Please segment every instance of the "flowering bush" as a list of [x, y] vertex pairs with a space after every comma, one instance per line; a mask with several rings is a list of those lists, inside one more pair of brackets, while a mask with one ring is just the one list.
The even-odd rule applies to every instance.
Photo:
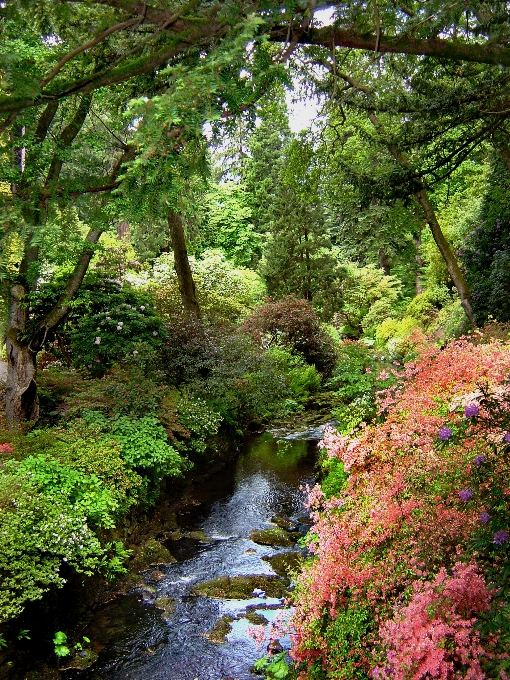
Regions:
[[106, 368], [126, 357], [135, 356], [140, 350], [140, 343], [149, 351], [160, 347], [164, 328], [162, 320], [155, 312], [152, 298], [147, 294], [133, 288], [128, 284], [98, 277], [96, 273], [93, 279], [84, 286], [79, 295], [67, 324], [67, 329], [70, 339], [73, 363], [77, 366], [85, 368], [94, 375], [102, 375]]
[[[475, 346], [461, 339], [441, 351], [423, 341], [418, 360], [404, 367], [405, 385], [396, 384], [378, 395], [381, 423], [361, 427], [354, 438], [327, 431], [323, 442], [328, 456], [339, 461], [350, 478], [328, 499], [319, 488], [310, 497], [315, 519], [309, 546], [315, 557], [301, 578], [294, 622], [293, 654], [305, 678], [366, 678], [372, 675], [410, 680], [497, 677], [509, 671], [505, 648], [510, 638], [508, 569], [510, 513], [507, 482], [510, 459], [510, 448], [503, 438], [510, 429], [506, 379], [510, 371], [510, 346], [497, 343]], [[342, 623], [363, 609], [364, 616], [353, 639]]]

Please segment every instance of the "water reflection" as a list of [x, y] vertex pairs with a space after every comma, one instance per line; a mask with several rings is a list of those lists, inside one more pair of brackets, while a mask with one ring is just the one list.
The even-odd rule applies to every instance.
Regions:
[[[244, 680], [255, 677], [250, 671], [252, 664], [263, 653], [246, 633], [248, 621], [241, 617], [248, 605], [254, 605], [260, 613], [266, 605], [279, 605], [278, 599], [220, 600], [189, 594], [196, 583], [224, 575], [273, 574], [270, 564], [261, 559], [286, 549], [258, 545], [249, 539], [251, 531], [271, 526], [271, 518], [284, 512], [295, 525], [304, 514], [302, 484], [313, 484], [316, 444], [302, 439], [279, 443], [269, 434], [248, 439], [236, 465], [234, 477], [226, 470], [196, 487], [191, 494], [195, 509], [179, 518], [180, 524], [188, 530], [202, 529], [212, 542], [207, 544], [181, 539], [170, 549], [180, 561], [160, 569], [166, 576], [156, 583], [150, 582], [150, 572], [145, 576], [154, 590], [121, 597], [103, 608], [86, 632], [99, 656], [98, 662], [90, 670], [65, 672], [67, 680], [123, 680], [127, 678], [139, 680], [221, 680], [225, 678]], [[210, 642], [205, 636], [225, 613], [236, 619], [224, 645]], [[154, 606], [155, 598], [172, 598], [173, 612], [163, 612]], [[274, 616], [274, 611], [266, 610], [265, 616], [270, 621]]]

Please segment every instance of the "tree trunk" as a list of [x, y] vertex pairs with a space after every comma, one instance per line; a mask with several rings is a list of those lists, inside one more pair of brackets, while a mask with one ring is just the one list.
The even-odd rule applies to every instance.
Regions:
[[415, 289], [416, 295], [422, 294], [424, 290], [423, 281], [423, 276], [422, 271], [424, 264], [423, 258], [422, 258], [420, 253], [421, 241], [421, 237], [416, 237], [414, 240], [417, 254], [416, 254], [415, 258], [418, 266], [417, 267], [415, 279]]
[[34, 421], [38, 418], [39, 410], [39, 404], [37, 395], [36, 372], [36, 360], [37, 352], [33, 351], [26, 340], [21, 340], [20, 336], [26, 331], [26, 325], [28, 318], [28, 308], [25, 301], [27, 292], [21, 284], [14, 284], [10, 290], [10, 314], [6, 340], [7, 358], [6, 420], [10, 425], [24, 421]]
[[380, 268], [384, 271], [384, 275], [389, 276], [391, 271], [388, 256], [384, 248], [382, 246], [379, 250], [379, 260]]
[[423, 209], [435, 242], [445, 262], [452, 281], [459, 295], [462, 306], [470, 322], [476, 327], [476, 324], [470, 300], [470, 292], [461, 269], [453, 252], [441, 229], [434, 210], [429, 200], [427, 193], [424, 188], [414, 194]]
[[170, 211], [167, 216], [174, 256], [174, 267], [177, 275], [180, 293], [182, 302], [185, 312], [200, 318], [200, 311], [196, 296], [196, 292], [195, 285], [189, 263], [181, 214]]
[[[452, 281], [458, 293], [463, 308], [471, 324], [476, 327], [476, 323], [470, 301], [470, 292], [466, 281], [457, 261], [456, 257], [442, 231], [422, 180], [417, 178], [418, 190], [414, 193], [415, 197], [424, 210], [426, 220], [432, 233], [435, 242], [445, 262]], [[401, 166], [410, 171], [411, 166], [406, 156], [392, 143], [387, 143], [387, 148]], [[387, 136], [384, 128], [375, 114], [371, 111], [368, 115], [370, 120], [383, 139]]]
[[501, 149], [500, 151], [500, 155], [508, 171], [510, 172], [510, 150], [508, 149]]

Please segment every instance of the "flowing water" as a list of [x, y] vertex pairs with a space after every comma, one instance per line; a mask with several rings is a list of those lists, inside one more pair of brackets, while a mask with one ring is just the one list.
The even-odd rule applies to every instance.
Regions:
[[[87, 670], [69, 670], [63, 675], [68, 680], [244, 680], [256, 677], [251, 670], [254, 662], [265, 654], [265, 648], [259, 648], [247, 631], [250, 624], [243, 614], [250, 608], [271, 621], [282, 604], [279, 599], [253, 595], [249, 600], [215, 599], [191, 594], [192, 588], [198, 583], [221, 576], [274, 574], [270, 564], [262, 558], [297, 548], [277, 548], [260, 545], [249, 539], [252, 530], [269, 528], [273, 517], [284, 515], [292, 528], [305, 533], [309, 522], [304, 506], [305, 484], [314, 484], [314, 467], [316, 460], [316, 441], [322, 432], [315, 430], [279, 440], [269, 433], [247, 440], [235, 465], [191, 489], [188, 510], [177, 519], [185, 532], [201, 530], [211, 541], [206, 542], [195, 537], [182, 538], [167, 545], [178, 562], [145, 573], [144, 577], [149, 587], [118, 598], [103, 608], [85, 632], [99, 656], [98, 661]], [[230, 615], [235, 619], [224, 643], [211, 642], [205, 636], [223, 615]], [[156, 598], [171, 598], [172, 605], [164, 613], [154, 605]]]

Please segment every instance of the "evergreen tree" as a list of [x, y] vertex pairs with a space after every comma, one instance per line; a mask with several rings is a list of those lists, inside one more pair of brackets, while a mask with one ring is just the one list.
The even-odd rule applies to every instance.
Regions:
[[284, 162], [284, 150], [291, 140], [291, 132], [289, 126], [288, 116], [283, 87], [279, 86], [271, 95], [265, 98], [257, 112], [260, 123], [253, 131], [248, 140], [248, 155], [244, 160], [242, 171], [242, 179], [247, 191], [248, 203], [252, 210], [252, 221], [257, 232], [264, 233], [268, 231], [280, 173]]
[[319, 193], [319, 171], [312, 146], [303, 138], [293, 139], [286, 150], [284, 161], [275, 189], [275, 197], [270, 209], [270, 233], [265, 246], [261, 272], [265, 279], [269, 294], [278, 299], [293, 294], [313, 303], [321, 312], [323, 316], [329, 317], [338, 306], [336, 285], [340, 271], [333, 253], [325, 221], [323, 208]]

